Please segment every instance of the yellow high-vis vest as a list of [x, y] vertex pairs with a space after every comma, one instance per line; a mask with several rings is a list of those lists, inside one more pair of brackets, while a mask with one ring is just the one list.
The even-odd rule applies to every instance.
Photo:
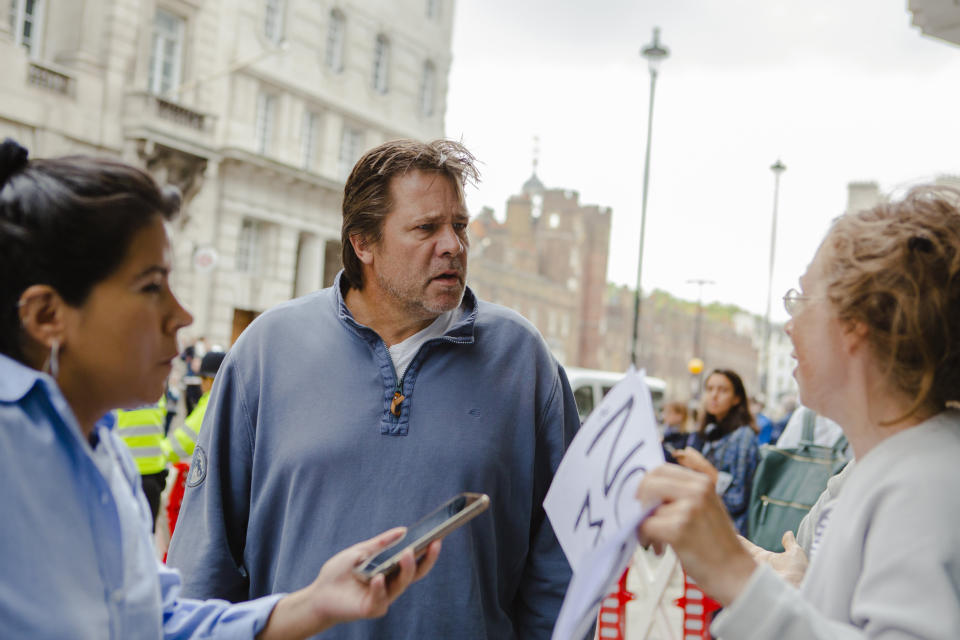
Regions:
[[158, 404], [134, 410], [117, 410], [116, 432], [128, 447], [135, 461], [140, 475], [148, 475], [158, 473], [166, 468], [168, 457], [168, 447], [164, 435], [164, 424], [166, 413], [164, 397]]
[[191, 413], [185, 420], [183, 425], [176, 427], [167, 439], [167, 444], [171, 461], [175, 463], [180, 462], [190, 462], [197, 443], [198, 436], [209, 399], [210, 393], [208, 392], [203, 394]]

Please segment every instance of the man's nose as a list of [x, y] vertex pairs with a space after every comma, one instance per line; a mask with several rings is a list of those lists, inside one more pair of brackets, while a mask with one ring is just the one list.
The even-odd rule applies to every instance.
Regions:
[[438, 240], [438, 254], [456, 256], [463, 252], [464, 245], [461, 239], [454, 229], [452, 225], [444, 227]]

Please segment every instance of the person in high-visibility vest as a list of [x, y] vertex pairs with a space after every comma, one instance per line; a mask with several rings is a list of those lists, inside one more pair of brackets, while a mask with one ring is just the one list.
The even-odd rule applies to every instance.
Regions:
[[211, 351], [203, 356], [198, 374], [200, 378], [203, 393], [193, 410], [186, 418], [183, 424], [173, 429], [167, 438], [167, 445], [171, 462], [175, 463], [182, 462], [189, 463], [194, 451], [215, 377], [226, 354], [222, 351]]
[[164, 436], [166, 409], [165, 397], [161, 397], [159, 403], [132, 410], [116, 410], [116, 425], [117, 433], [130, 450], [140, 474], [144, 493], [148, 501], [155, 525], [160, 503], [160, 497], [166, 485], [169, 446]]

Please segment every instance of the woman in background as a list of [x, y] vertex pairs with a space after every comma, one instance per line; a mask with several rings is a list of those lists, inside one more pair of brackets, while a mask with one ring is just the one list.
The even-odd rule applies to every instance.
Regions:
[[758, 453], [753, 420], [749, 410], [746, 392], [740, 376], [731, 370], [717, 369], [708, 376], [704, 386], [703, 413], [698, 431], [688, 437], [686, 448], [675, 451], [673, 455], [680, 465], [707, 474], [712, 481], [739, 533], [746, 537], [748, 510], [753, 476], [758, 463]]
[[96, 421], [110, 409], [138, 407], [160, 398], [178, 350], [176, 335], [193, 320], [170, 291], [171, 251], [165, 225], [180, 206], [177, 192], [160, 189], [145, 172], [114, 161], [82, 157], [28, 161], [25, 149], [8, 138], [0, 147], [0, 502], [6, 514], [0, 529], [0, 628], [4, 637], [29, 638], [306, 638], [342, 621], [383, 615], [392, 601], [433, 566], [440, 546], [433, 546], [418, 567], [410, 550], [405, 553], [399, 575], [387, 583], [381, 575], [366, 585], [352, 576], [352, 567], [403, 535], [397, 528], [331, 557], [312, 584], [292, 594], [277, 594], [242, 604], [179, 599], [180, 575], [158, 563], [151, 537], [151, 516], [134, 462], [116, 434]]

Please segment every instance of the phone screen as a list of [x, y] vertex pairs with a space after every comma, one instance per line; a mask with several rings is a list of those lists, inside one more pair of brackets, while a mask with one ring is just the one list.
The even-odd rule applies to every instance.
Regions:
[[368, 563], [374, 565], [382, 564], [397, 553], [397, 548], [404, 548], [427, 534], [464, 509], [467, 505], [467, 496], [459, 495], [415, 524], [409, 527], [405, 536], [376, 556], [370, 559]]
[[483, 494], [464, 493], [456, 496], [408, 528], [404, 537], [395, 542], [375, 556], [365, 561], [356, 569], [356, 573], [368, 579], [382, 570], [392, 571], [401, 552], [409, 546], [415, 545], [415, 553], [423, 550], [429, 542], [448, 533], [458, 526], [462, 525], [484, 510], [489, 503], [489, 498]]

